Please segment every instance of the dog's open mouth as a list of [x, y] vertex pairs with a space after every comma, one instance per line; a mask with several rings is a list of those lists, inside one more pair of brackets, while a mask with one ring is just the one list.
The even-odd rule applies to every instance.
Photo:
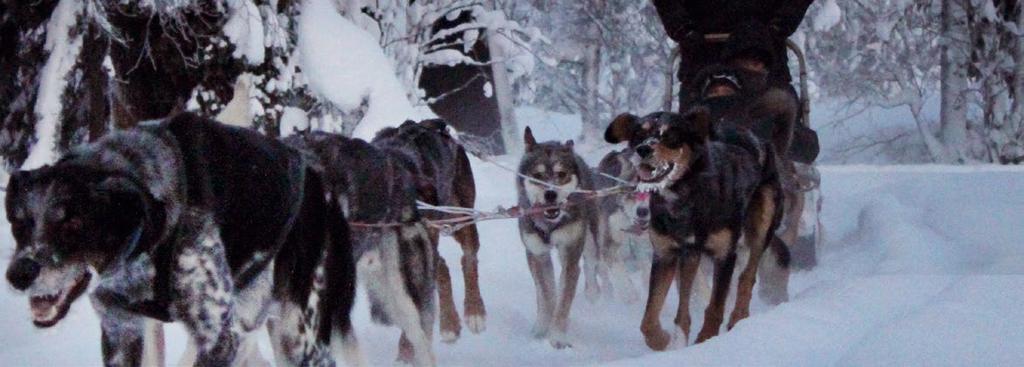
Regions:
[[87, 272], [83, 272], [71, 285], [55, 293], [30, 296], [29, 301], [33, 322], [38, 327], [51, 327], [58, 323], [68, 312], [72, 303], [86, 290], [92, 273]]
[[557, 208], [550, 208], [543, 211], [543, 215], [545, 219], [550, 220], [554, 220], [558, 219], [561, 215], [561, 209], [556, 207]]
[[637, 173], [639, 181], [643, 183], [656, 183], [662, 180], [671, 172], [674, 167], [674, 164], [670, 162], [666, 162], [656, 167], [655, 167], [647, 163], [642, 163], [638, 166]]
[[628, 233], [635, 235], [641, 235], [645, 233], [649, 229], [650, 225], [650, 221], [640, 220], [634, 220], [633, 224], [622, 230]]

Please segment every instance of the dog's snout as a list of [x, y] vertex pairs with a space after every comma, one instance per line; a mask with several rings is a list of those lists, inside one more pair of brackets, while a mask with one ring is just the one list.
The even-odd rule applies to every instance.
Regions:
[[648, 208], [644, 207], [639, 207], [641, 208], [637, 208], [636, 212], [638, 217], [643, 218], [649, 217], [650, 211]]
[[8, 280], [13, 287], [18, 290], [25, 290], [33, 283], [38, 276], [41, 270], [41, 265], [37, 262], [28, 258], [21, 258], [14, 261], [8, 270], [6, 275]]
[[653, 152], [653, 149], [648, 145], [641, 145], [636, 148], [636, 153], [642, 158], [646, 158], [650, 156]]
[[557, 198], [557, 192], [553, 190], [546, 190], [544, 194], [544, 198], [546, 202], [552, 203], [556, 202]]

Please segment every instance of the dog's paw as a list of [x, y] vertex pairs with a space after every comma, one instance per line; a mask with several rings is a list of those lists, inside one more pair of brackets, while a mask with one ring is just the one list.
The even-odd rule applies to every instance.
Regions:
[[550, 345], [556, 349], [561, 349], [572, 348], [573, 346], [568, 340], [567, 334], [560, 332], [555, 332], [550, 336], [549, 341]]
[[677, 325], [674, 330], [670, 344], [673, 349], [685, 347], [689, 345], [688, 337], [688, 333], [681, 328]]
[[468, 329], [474, 334], [478, 334], [486, 330], [486, 315], [467, 315], [464, 320]]
[[532, 336], [537, 339], [543, 339], [547, 337], [549, 333], [549, 325], [539, 323], [535, 323], [532, 328], [531, 331]]
[[645, 342], [650, 349], [657, 351], [662, 351], [667, 348], [672, 339], [671, 335], [665, 331], [659, 328], [658, 329], [645, 331], [644, 334]]
[[619, 297], [622, 302], [628, 304], [633, 304], [637, 303], [640, 299], [640, 295], [638, 291], [633, 287], [620, 287], [621, 291], [619, 293]]
[[441, 340], [443, 343], [450, 344], [455, 343], [459, 338], [459, 333], [448, 330], [441, 330], [440, 333]]
[[748, 317], [749, 317], [749, 311], [742, 311], [738, 310], [734, 310], [730, 317], [730, 319], [727, 325], [727, 330], [731, 330], [738, 322]]
[[702, 328], [696, 339], [695, 344], [699, 344], [705, 341], [718, 335], [718, 331], [717, 328], [713, 330], [706, 328]]
[[600, 296], [600, 291], [599, 287], [595, 284], [587, 284], [585, 290], [585, 297], [589, 303], [595, 303], [599, 300]]

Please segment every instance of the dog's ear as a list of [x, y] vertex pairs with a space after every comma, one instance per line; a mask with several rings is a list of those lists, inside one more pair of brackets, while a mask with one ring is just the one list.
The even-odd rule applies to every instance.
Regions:
[[605, 132], [604, 137], [607, 143], [615, 144], [630, 140], [634, 136], [639, 119], [638, 117], [629, 113], [624, 113], [617, 116], [609, 125]]
[[110, 176], [100, 178], [95, 181], [91, 191], [93, 198], [97, 200], [102, 204], [109, 205], [109, 209], [114, 210], [114, 214], [128, 214], [138, 219], [145, 213], [142, 188], [129, 178], [121, 176]]
[[437, 130], [443, 132], [447, 132], [447, 124], [445, 120], [441, 119], [428, 119], [420, 122], [420, 125], [428, 128]]
[[688, 111], [685, 117], [686, 122], [692, 126], [693, 130], [701, 140], [706, 140], [710, 139], [711, 131], [711, 121], [710, 110], [704, 107], [696, 107]]
[[537, 142], [532, 133], [532, 131], [528, 125], [525, 129], [524, 134], [524, 142], [526, 150], [529, 150], [534, 147], [537, 143]]
[[574, 148], [574, 141], [571, 139], [568, 140], [567, 139], [563, 145], [570, 150]]

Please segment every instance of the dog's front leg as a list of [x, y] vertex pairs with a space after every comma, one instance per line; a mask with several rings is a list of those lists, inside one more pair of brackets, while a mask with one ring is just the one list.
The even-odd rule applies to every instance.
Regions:
[[534, 337], [541, 338], [547, 337], [549, 332], [556, 301], [553, 265], [550, 254], [551, 253], [535, 254], [527, 250], [527, 261], [535, 284], [537, 305], [537, 318], [532, 331]]
[[235, 327], [234, 292], [232, 279], [218, 229], [210, 216], [189, 211], [184, 217], [181, 223], [182, 232], [175, 247], [172, 281], [174, 293], [173, 317], [185, 324], [195, 345], [197, 355], [195, 363], [198, 366], [228, 366], [235, 360], [241, 333], [240, 327]]
[[163, 353], [164, 349], [163, 329], [159, 321], [142, 317], [114, 306], [108, 306], [94, 296], [92, 300], [94, 308], [98, 313], [101, 323], [101, 343], [104, 365], [109, 366], [162, 366], [164, 361]]
[[648, 297], [643, 318], [641, 324], [641, 331], [645, 338], [645, 342], [651, 349], [659, 351], [665, 349], [671, 341], [670, 335], [662, 329], [660, 322], [660, 315], [669, 289], [672, 283], [676, 269], [677, 258], [671, 251], [677, 246], [671, 238], [651, 232], [651, 238], [654, 251], [652, 261]]
[[661, 326], [659, 317], [675, 274], [676, 260], [672, 255], [660, 256], [656, 254], [652, 262], [648, 297], [643, 318], [641, 324], [641, 331], [645, 338], [645, 343], [652, 349], [658, 351], [664, 350], [671, 340], [670, 334], [664, 331]]
[[553, 320], [554, 332], [549, 341], [554, 348], [561, 349], [572, 346], [568, 341], [567, 331], [569, 320], [569, 316], [574, 298], [580, 274], [580, 267], [579, 263], [582, 256], [583, 247], [585, 240], [581, 239], [577, 245], [572, 245], [564, 246], [559, 249], [559, 256], [562, 270], [561, 279], [562, 291], [560, 295], [558, 305]]
[[695, 277], [700, 267], [701, 255], [698, 253], [687, 253], [682, 257], [678, 263], [679, 270], [677, 274], [678, 281], [677, 286], [679, 297], [679, 303], [676, 316], [674, 321], [677, 326], [682, 331], [686, 344], [689, 340], [691, 322], [690, 311], [689, 305]]

